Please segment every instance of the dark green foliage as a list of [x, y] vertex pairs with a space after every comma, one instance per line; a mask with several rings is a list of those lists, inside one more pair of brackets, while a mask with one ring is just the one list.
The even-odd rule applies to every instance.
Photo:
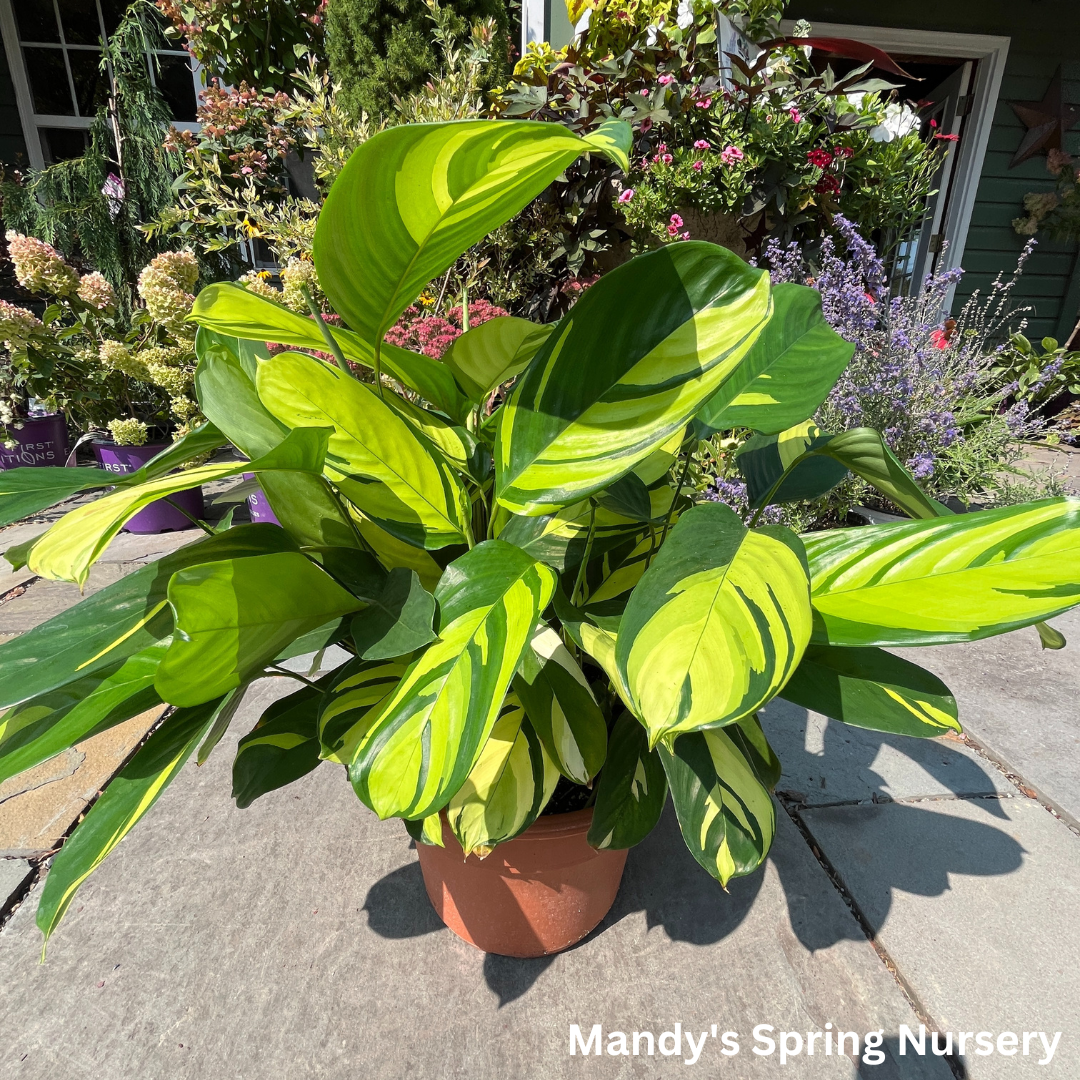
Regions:
[[[330, 0], [327, 11], [327, 51], [333, 79], [341, 84], [345, 107], [357, 117], [363, 112], [374, 118], [390, 113], [394, 99], [421, 87], [439, 67], [434, 42], [433, 12], [423, 0]], [[494, 19], [497, 40], [509, 43], [507, 10], [504, 0], [453, 0], [440, 6], [442, 15], [448, 16], [448, 28], [454, 36], [461, 36], [477, 21]], [[483, 85], [487, 88], [494, 87], [509, 74], [508, 50], [496, 46]]]

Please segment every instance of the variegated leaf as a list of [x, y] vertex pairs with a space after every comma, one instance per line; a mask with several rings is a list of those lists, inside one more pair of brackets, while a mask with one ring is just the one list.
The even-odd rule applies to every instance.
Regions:
[[659, 821], [666, 801], [668, 786], [663, 766], [657, 750], [649, 748], [647, 734], [641, 724], [628, 713], [623, 712], [617, 719], [611, 733], [606, 764], [600, 775], [588, 839], [590, 846], [599, 849], [622, 849], [634, 846], [646, 837]]
[[338, 313], [363, 337], [376, 344], [428, 282], [444, 273], [464, 251], [519, 212], [580, 155], [591, 150], [603, 151], [626, 168], [631, 135], [629, 125], [613, 120], [583, 138], [564, 127], [536, 121], [480, 120], [430, 124], [409, 124], [381, 131], [355, 151], [335, 182], [321, 210], [312, 249], [320, 283]]
[[605, 721], [586, 678], [557, 633], [542, 622], [534, 634], [514, 682], [515, 691], [534, 729], [561, 773], [577, 784], [588, 784], [604, 764], [607, 748], [607, 729]]
[[383, 528], [416, 547], [437, 548], [467, 541], [470, 503], [460, 479], [434, 445], [368, 387], [337, 368], [315, 358], [295, 353], [281, 353], [260, 364], [257, 387], [261, 401], [277, 419], [293, 428], [316, 426], [331, 428], [324, 471], [348, 499]]
[[464, 783], [447, 805], [446, 816], [449, 825], [466, 855], [474, 854], [483, 859], [498, 844], [514, 838], [535, 821], [551, 797], [559, 778], [559, 771], [512, 692], [507, 697], [493, 727]]
[[472, 328], [455, 340], [442, 359], [453, 371], [458, 382], [474, 402], [482, 402], [490, 392], [525, 369], [554, 328], [553, 324], [539, 325], [520, 318], [506, 316], [495, 318]]
[[775, 805], [743, 748], [737, 727], [680, 734], [672, 749], [663, 746], [659, 748], [684, 840], [693, 857], [724, 886], [731, 878], [751, 873], [763, 862], [771, 846], [775, 832]]
[[694, 241], [661, 248], [612, 271], [586, 292], [556, 328], [517, 383], [504, 411], [495, 452], [497, 500], [513, 512], [530, 516], [550, 513], [602, 490], [640, 464], [684, 427], [697, 410], [738, 368], [766, 321], [770, 305], [768, 276], [721, 247]]
[[135, 487], [121, 487], [97, 500], [70, 511], [36, 541], [27, 563], [34, 572], [44, 577], [84, 584], [94, 563], [128, 520], [151, 502], [202, 483], [221, 479], [248, 471], [281, 470], [320, 471], [326, 450], [327, 430], [310, 427], [290, 432], [278, 446], [253, 462], [235, 461], [206, 465], [161, 477]]
[[932, 673], [895, 655], [876, 648], [840, 648], [829, 646], [810, 646], [780, 696], [803, 707], [849, 724], [875, 730], [920, 737], [937, 737], [949, 731], [961, 732], [956, 701], [946, 685]]
[[378, 713], [378, 708], [386, 702], [408, 668], [408, 660], [362, 660], [357, 657], [336, 672], [331, 686], [322, 703], [318, 724], [322, 758], [347, 765], [351, 762], [363, 736]]
[[478, 545], [448, 566], [434, 594], [439, 607], [438, 638], [409, 666], [399, 685], [367, 725], [350, 766], [350, 778], [359, 797], [381, 817], [423, 818], [445, 806], [467, 777], [497, 717], [506, 691], [528, 645], [538, 618], [550, 600], [555, 582], [553, 572], [515, 547], [497, 539]]
[[648, 729], [651, 743], [707, 727], [721, 727], [753, 712], [777, 693], [794, 670], [810, 637], [811, 619], [807, 573], [799, 540], [780, 526], [749, 531], [734, 512], [720, 503], [705, 503], [683, 514], [632, 594], [619, 626], [615, 657], [635, 712]]
[[232, 770], [233, 782], [232, 795], [238, 807], [245, 808], [261, 795], [289, 784], [312, 771], [320, 764], [319, 713], [326, 690], [337, 673], [329, 673], [312, 686], [307, 686], [271, 704], [251, 731], [240, 739]]
[[1080, 499], [1060, 498], [934, 519], [814, 533], [803, 537], [811, 573], [811, 591], [815, 612], [813, 643], [846, 646], [883, 646], [926, 645], [975, 640], [1018, 629], [1057, 615], [1080, 602]]

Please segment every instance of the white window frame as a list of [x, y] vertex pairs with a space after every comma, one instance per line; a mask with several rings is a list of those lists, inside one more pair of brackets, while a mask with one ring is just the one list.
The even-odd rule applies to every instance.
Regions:
[[[41, 114], [35, 112], [32, 94], [23, 55], [23, 47], [11, 0], [0, 0], [0, 27], [20, 120], [30, 166], [35, 169], [42, 169], [46, 164], [42, 150], [40, 128], [64, 128], [87, 131], [93, 123], [93, 117]], [[199, 95], [204, 88], [202, 67], [184, 51], [179, 50], [155, 50], [159, 55], [182, 55], [191, 63], [193, 81], [197, 103], [201, 100]], [[99, 46], [62, 45], [65, 50], [101, 51]], [[173, 127], [196, 131], [199, 127], [198, 123], [173, 121]], [[57, 43], [49, 43], [51, 47], [57, 47]]]
[[[961, 266], [1011, 41], [1010, 37], [820, 22], [812, 22], [812, 36], [850, 38], [875, 46], [889, 53], [910, 53], [977, 61], [974, 85], [971, 89], [972, 107], [966, 119], [953, 174], [953, 186], [942, 238], [948, 247], [934, 268], [939, 273]], [[784, 33], [791, 34], [796, 23], [786, 20], [781, 24]], [[946, 300], [952, 303], [953, 289]]]

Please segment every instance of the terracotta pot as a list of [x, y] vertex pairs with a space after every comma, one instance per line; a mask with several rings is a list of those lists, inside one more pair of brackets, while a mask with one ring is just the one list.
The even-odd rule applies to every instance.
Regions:
[[417, 850], [427, 893], [439, 917], [458, 936], [485, 952], [516, 957], [534, 957], [559, 952], [585, 937], [606, 916], [617, 894], [626, 860], [627, 850], [596, 851], [585, 840], [593, 817], [591, 808], [567, 814], [543, 816], [520, 836], [499, 846], [484, 860], [465, 855], [444, 818], [443, 825], [444, 848], [417, 843]]

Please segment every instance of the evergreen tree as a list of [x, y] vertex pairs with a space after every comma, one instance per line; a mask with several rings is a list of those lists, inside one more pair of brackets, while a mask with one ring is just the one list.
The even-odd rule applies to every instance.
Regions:
[[[357, 117], [363, 112], [374, 118], [391, 114], [394, 97], [402, 97], [423, 85], [438, 68], [438, 58], [433, 42], [433, 16], [427, 0], [330, 0], [327, 10], [326, 46], [332, 75], [341, 86], [346, 108]], [[506, 42], [492, 49], [493, 58], [483, 80], [485, 89], [498, 85], [509, 75], [508, 13], [504, 0], [449, 0], [439, 6], [449, 18], [448, 30], [459, 36], [478, 20], [494, 19], [498, 42]]]

